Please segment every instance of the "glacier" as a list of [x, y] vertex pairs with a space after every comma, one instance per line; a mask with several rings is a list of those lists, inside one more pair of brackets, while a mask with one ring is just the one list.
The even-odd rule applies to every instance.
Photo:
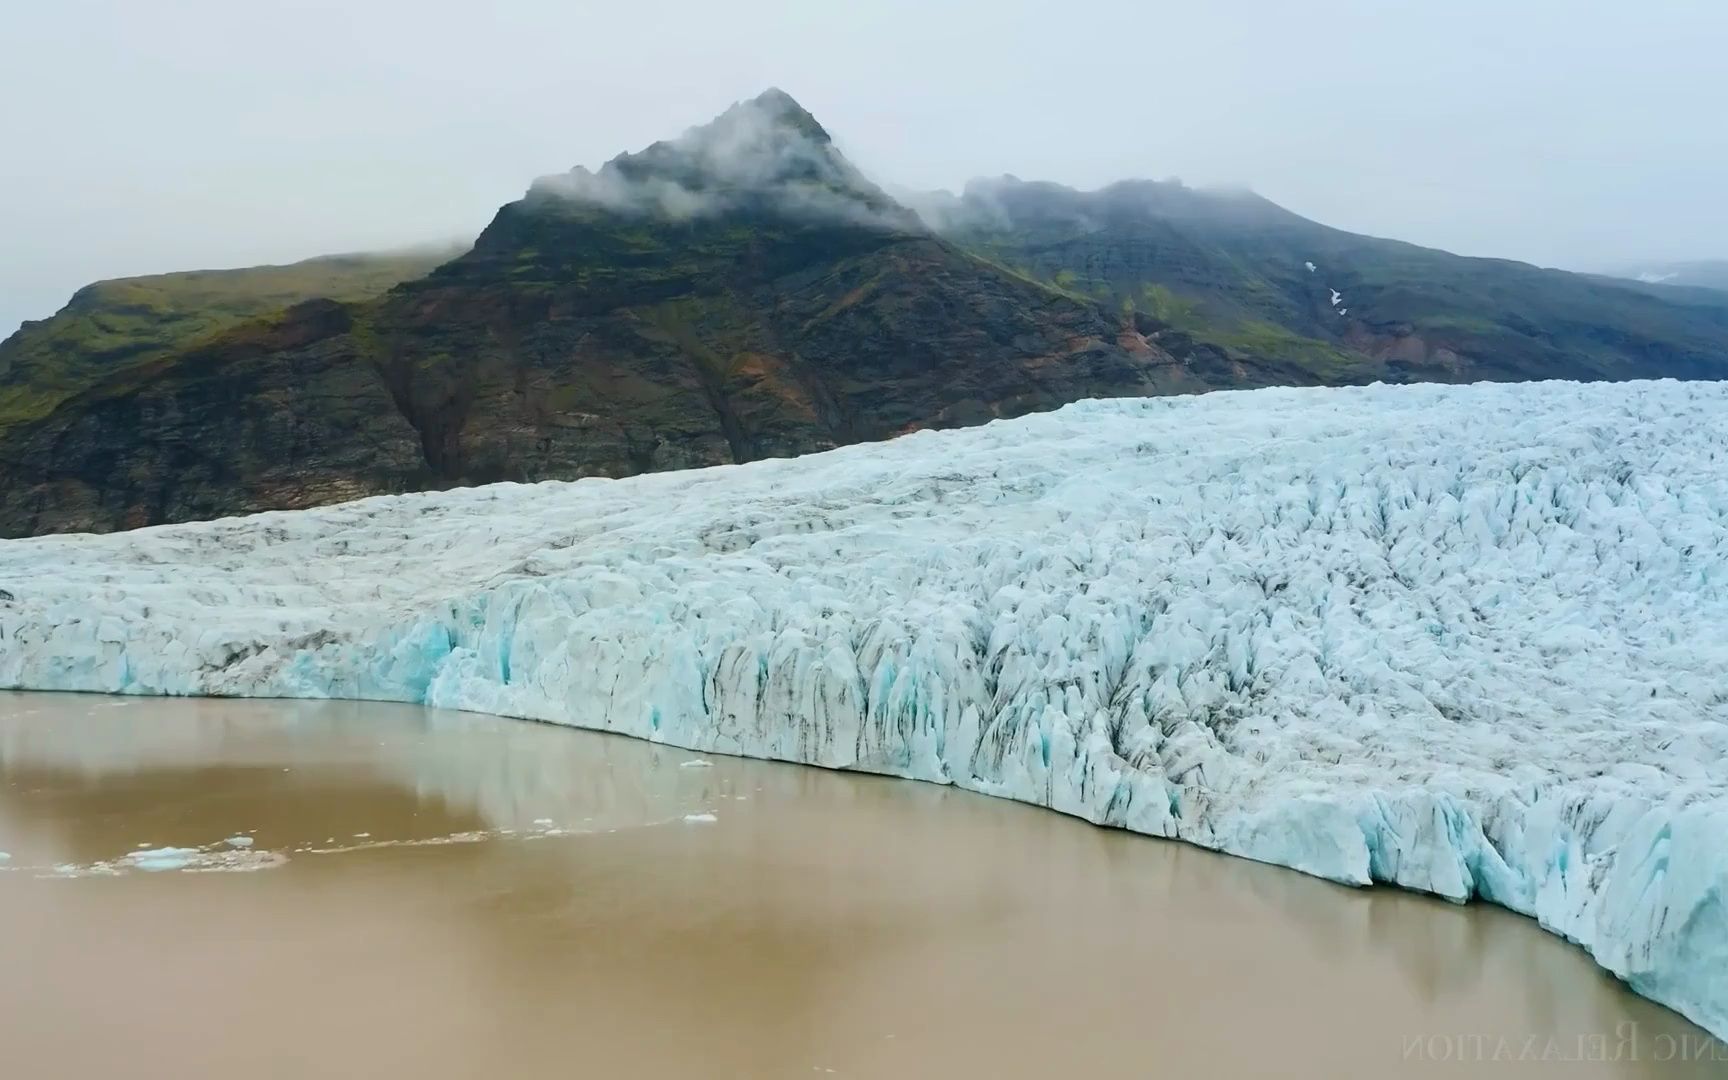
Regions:
[[614, 480], [504, 484], [130, 532], [0, 541], [0, 686], [17, 689], [404, 701], [603, 729], [686, 748], [942, 782], [1353, 884], [1380, 883], [1508, 907], [1579, 944], [1628, 985], [1728, 1037], [1728, 385], [1658, 382], [1284, 389], [1080, 403], [1054, 412], [789, 459]]

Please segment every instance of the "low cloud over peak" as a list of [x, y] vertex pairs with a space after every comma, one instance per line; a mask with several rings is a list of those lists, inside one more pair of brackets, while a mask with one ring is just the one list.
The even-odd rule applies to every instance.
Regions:
[[616, 213], [684, 220], [746, 209], [904, 231], [921, 228], [917, 215], [896, 203], [843, 156], [821, 124], [788, 93], [773, 87], [754, 98], [736, 103], [709, 123], [688, 129], [680, 136], [610, 160], [596, 172], [582, 167], [534, 181], [529, 199], [559, 199]]

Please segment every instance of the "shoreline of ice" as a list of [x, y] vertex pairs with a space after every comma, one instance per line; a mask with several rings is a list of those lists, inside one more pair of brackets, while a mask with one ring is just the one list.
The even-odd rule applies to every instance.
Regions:
[[1728, 392], [1728, 385], [1663, 383], [1277, 390], [1079, 404], [1050, 414], [793, 459], [612, 481], [500, 485], [111, 535], [0, 542], [0, 686], [22, 689], [398, 700], [613, 730], [698, 751], [795, 761], [948, 783], [1361, 885], [1373, 881], [1509, 907], [1576, 942], [1635, 989], [1728, 1036]]

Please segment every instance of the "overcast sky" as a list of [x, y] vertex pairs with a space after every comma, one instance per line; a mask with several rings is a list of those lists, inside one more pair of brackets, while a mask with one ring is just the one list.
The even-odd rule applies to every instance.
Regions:
[[321, 253], [470, 237], [537, 175], [601, 161], [706, 120], [731, 102], [777, 84], [801, 100], [869, 174], [894, 185], [958, 188], [969, 176], [1005, 173], [1090, 187], [1127, 176], [1244, 183], [1294, 210], [1336, 226], [1458, 250], [1570, 267], [1601, 267], [1656, 258], [1728, 257], [1728, 3], [1723, 0], [1043, 0], [866, 0], [633, 0], [600, 4], [546, 0], [155, 0], [6, 0], [0, 19], [0, 333], [57, 309], [79, 284], [116, 275], [285, 261]]

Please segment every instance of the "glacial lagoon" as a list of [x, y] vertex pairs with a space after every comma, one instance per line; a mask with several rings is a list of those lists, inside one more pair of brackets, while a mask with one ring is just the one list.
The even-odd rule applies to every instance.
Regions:
[[551, 725], [374, 703], [151, 699], [0, 693], [0, 1073], [23, 1078], [91, 1077], [582, 1076], [684, 1077], [1425, 1076], [1703, 1077], [1728, 1075], [1728, 1051], [1682, 1018], [1629, 992], [1573, 947], [1515, 914], [1389, 890], [1355, 890], [1191, 847], [1099, 828], [1045, 810], [922, 783], [708, 755]]

